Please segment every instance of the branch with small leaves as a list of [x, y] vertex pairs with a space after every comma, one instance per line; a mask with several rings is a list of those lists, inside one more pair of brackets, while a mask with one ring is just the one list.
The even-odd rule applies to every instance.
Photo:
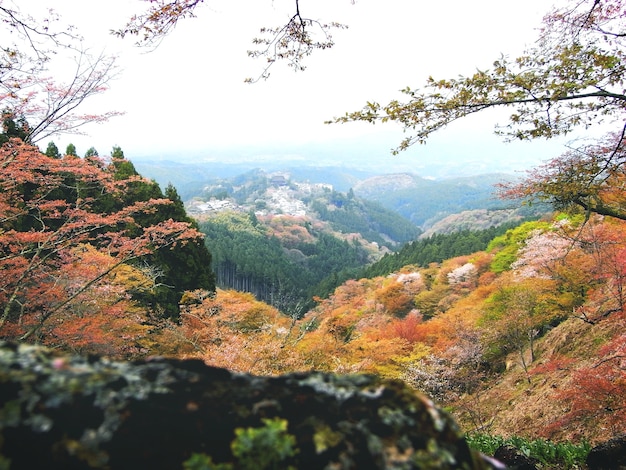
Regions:
[[[260, 29], [261, 36], [253, 39], [253, 44], [259, 49], [247, 51], [251, 58], [263, 58], [267, 61], [261, 73], [256, 79], [250, 78], [244, 80], [249, 84], [269, 77], [269, 70], [275, 62], [284, 61], [295, 71], [304, 71], [303, 60], [317, 50], [323, 50], [333, 47], [334, 43], [330, 31], [334, 29], [344, 29], [348, 26], [335, 22], [325, 22], [305, 17], [301, 14], [299, 0], [294, 0], [296, 11], [285, 24], [275, 27], [264, 27]], [[195, 17], [195, 10], [204, 0], [148, 0], [151, 6], [144, 12], [133, 16], [122, 29], [110, 31], [121, 39], [129, 35], [137, 37], [136, 45], [142, 47], [156, 48], [166, 36], [172, 32], [180, 20]]]
[[[497, 127], [495, 132], [509, 139], [522, 139], [549, 138], [567, 134], [580, 127], [584, 128], [614, 120], [623, 121], [626, 104], [624, 89], [626, 74], [626, 50], [622, 40], [626, 34], [625, 5], [613, 1], [595, 2], [590, 6], [588, 0], [577, 3], [576, 8], [565, 11], [555, 10], [544, 18], [545, 28], [537, 45], [518, 58], [511, 60], [504, 56], [494, 62], [492, 68], [455, 79], [441, 80], [430, 77], [421, 89], [415, 90], [408, 87], [400, 91], [407, 99], [391, 101], [385, 105], [370, 101], [360, 110], [335, 118], [327, 123], [345, 123], [354, 121], [399, 123], [409, 135], [392, 152], [396, 154], [416, 143], [424, 143], [431, 134], [462, 118], [492, 108], [513, 108], [507, 122]], [[578, 32], [574, 38], [571, 30], [574, 24], [578, 25]], [[607, 35], [599, 30], [613, 30], [613, 35]], [[581, 14], [588, 19], [581, 22]]]

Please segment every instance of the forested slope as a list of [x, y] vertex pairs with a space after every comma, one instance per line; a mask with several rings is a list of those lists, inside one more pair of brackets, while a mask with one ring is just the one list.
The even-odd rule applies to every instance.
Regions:
[[268, 218], [263, 224], [256, 216], [238, 212], [222, 212], [201, 222], [199, 228], [206, 236], [205, 242], [213, 256], [213, 267], [217, 278], [218, 286], [253, 293], [259, 300], [263, 300], [289, 314], [301, 315], [312, 306], [311, 298], [316, 294], [316, 286], [331, 273], [354, 270], [366, 264], [373, 251], [367, 249], [367, 242], [355, 238], [349, 241], [333, 234], [332, 230], [317, 221], [314, 226], [310, 219], [291, 217]]
[[220, 290], [214, 299], [196, 299], [185, 307], [191, 315], [183, 315], [182, 335], [194, 339], [194, 348], [174, 335], [168, 343], [180, 353], [239, 370], [267, 374], [310, 369], [347, 373], [366, 372], [404, 380], [452, 410], [466, 431], [562, 440], [597, 442], [626, 431], [623, 357], [626, 346], [623, 286], [626, 267], [625, 223], [621, 221], [558, 216], [552, 219], [527, 222], [493, 238], [486, 249], [422, 267], [411, 265], [382, 276], [347, 281], [300, 319], [290, 318], [244, 294]]
[[58, 347], [80, 350], [84, 347], [106, 353], [136, 354], [145, 348], [144, 340], [154, 324], [179, 315], [179, 306], [184, 292], [190, 290], [215, 291], [215, 280], [210, 268], [211, 258], [195, 222], [187, 216], [183, 204], [172, 186], [163, 193], [157, 184], [141, 177], [119, 147], [114, 147], [110, 158], [104, 159], [89, 151], [83, 159], [71, 153], [61, 155], [55, 151], [47, 154], [16, 136], [8, 135], [0, 150], [0, 311], [0, 337], [13, 340], [31, 339]]

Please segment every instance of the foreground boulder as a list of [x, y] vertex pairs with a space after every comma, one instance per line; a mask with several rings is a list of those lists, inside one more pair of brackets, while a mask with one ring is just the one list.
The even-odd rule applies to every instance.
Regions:
[[522, 451], [511, 445], [506, 444], [499, 447], [493, 456], [500, 462], [504, 463], [508, 468], [518, 470], [536, 470], [540, 467], [540, 463], [538, 460], [526, 455]]
[[611, 470], [626, 469], [626, 435], [621, 435], [613, 438], [592, 448], [587, 457], [586, 464], [590, 470]]
[[85, 468], [120, 469], [323, 469], [491, 468], [491, 464], [470, 450], [453, 422], [427, 399], [396, 381], [385, 381], [369, 376], [341, 376], [318, 373], [295, 374], [274, 378], [264, 378], [231, 373], [194, 360], [157, 359], [131, 363], [111, 361], [96, 357], [62, 356], [41, 347], [0, 343], [0, 468], [21, 469], [81, 469]]

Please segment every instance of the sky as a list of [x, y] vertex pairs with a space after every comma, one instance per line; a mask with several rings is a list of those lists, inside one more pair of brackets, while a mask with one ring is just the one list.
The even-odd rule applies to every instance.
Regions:
[[[93, 145], [102, 156], [117, 144], [129, 158], [178, 158], [182, 160], [257, 159], [309, 159], [330, 160], [372, 158], [417, 168], [429, 161], [453, 159], [496, 161], [505, 159], [525, 168], [561, 153], [563, 142], [505, 143], [492, 132], [499, 116], [494, 113], [462, 120], [437, 133], [426, 145], [415, 146], [395, 158], [390, 152], [404, 136], [396, 124], [323, 124], [330, 119], [361, 108], [368, 101], [384, 102], [401, 96], [399, 90], [409, 86], [416, 89], [431, 75], [439, 79], [471, 74], [478, 68], [486, 69], [502, 54], [515, 56], [536, 39], [542, 16], [549, 6], [545, 0], [518, 2], [503, 0], [449, 0], [443, 3], [411, 0], [320, 0], [299, 0], [302, 16], [347, 24], [348, 29], [332, 33], [336, 44], [331, 50], [317, 51], [306, 60], [307, 70], [298, 73], [280, 63], [272, 66], [270, 79], [252, 84], [244, 83], [245, 78], [258, 76], [265, 64], [246, 55], [260, 27], [283, 24], [294, 10], [294, 0], [207, 0], [196, 10], [197, 17], [184, 20], [154, 51], [133, 47], [133, 38], [118, 39], [108, 32], [124, 25], [126, 19], [145, 5], [139, 0], [55, 0], [54, 7], [66, 22], [76, 25], [91, 51], [117, 55], [120, 72], [106, 93], [84, 104], [83, 112], [115, 110], [126, 113], [106, 123], [86, 127], [87, 136], [63, 136], [53, 139], [61, 151], [72, 141], [80, 153]], [[29, 10], [50, 5], [46, 0], [28, 0]]]

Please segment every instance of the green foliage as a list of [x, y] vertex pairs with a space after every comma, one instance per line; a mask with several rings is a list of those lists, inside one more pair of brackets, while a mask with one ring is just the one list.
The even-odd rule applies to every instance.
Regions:
[[16, 119], [14, 113], [9, 110], [4, 110], [2, 113], [2, 132], [0, 132], [0, 145], [4, 144], [11, 138], [18, 138], [24, 141], [26, 141], [28, 137], [29, 127], [28, 122], [22, 117]]
[[[203, 241], [189, 241], [186, 243], [162, 248], [152, 254], [143, 257], [138, 263], [142, 268], [149, 267], [156, 276], [154, 289], [150, 292], [133, 293], [134, 299], [162, 313], [166, 317], [177, 318], [179, 313], [179, 303], [184, 291], [200, 289], [211, 291], [215, 290], [215, 279], [211, 267], [211, 255]], [[144, 202], [153, 199], [169, 199], [172, 204], [160, 206], [159, 211], [139, 214], [135, 218], [136, 225], [123, 227], [129, 232], [140, 231], [144, 228], [170, 219], [177, 222], [187, 222], [194, 228], [198, 228], [196, 222], [187, 215], [184, 205], [175, 188], [171, 185], [166, 188], [164, 193], [156, 182], [141, 178], [132, 162], [126, 159], [121, 148], [116, 146], [112, 150], [112, 161], [110, 165], [116, 180], [134, 179], [127, 184], [128, 189], [120, 200], [112, 200], [107, 194], [99, 195], [97, 199], [101, 209], [106, 212], [120, 209], [138, 202]]]
[[[211, 291], [215, 290], [215, 277], [211, 267], [212, 255], [203, 241], [190, 241], [187, 243], [161, 249], [147, 258], [147, 262], [156, 266], [162, 271], [162, 278], [158, 279], [161, 285], [156, 288], [156, 301], [164, 310], [165, 317], [178, 317], [180, 300], [184, 292], [199, 289]], [[165, 189], [164, 196], [155, 182], [142, 183], [157, 192], [156, 197], [164, 197], [173, 202], [169, 205], [161, 207], [158, 213], [147, 217], [152, 223], [170, 219], [190, 223], [192, 227], [198, 228], [197, 223], [187, 215], [183, 203], [174, 187], [170, 185]]]
[[60, 154], [58, 148], [54, 142], [50, 141], [47, 146], [45, 153], [48, 157], [55, 158], [59, 158]]
[[272, 419], [262, 419], [264, 426], [255, 428], [251, 427], [235, 429], [235, 438], [231, 443], [231, 451], [237, 463], [214, 463], [211, 457], [203, 453], [195, 453], [183, 463], [184, 470], [231, 470], [235, 468], [242, 470], [266, 470], [291, 469], [295, 467], [285, 465], [285, 460], [297, 454], [296, 438], [287, 432], [288, 421], [277, 417]]
[[515, 436], [509, 438], [475, 433], [467, 436], [467, 442], [471, 448], [484, 454], [493, 456], [496, 450], [503, 445], [511, 445], [516, 448], [525, 455], [539, 460], [542, 464], [554, 468], [560, 468], [567, 469], [576, 468], [584, 464], [588, 454], [591, 449], [591, 445], [587, 442], [583, 442], [579, 444], [575, 444], [571, 442], [559, 442], [557, 443], [541, 439], [533, 440]]
[[[394, 211], [384, 207], [379, 203], [368, 201], [355, 196], [354, 191], [348, 195], [325, 187], [300, 191], [297, 183], [287, 180], [283, 186], [293, 192], [294, 196], [308, 205], [309, 210], [317, 213], [319, 219], [330, 223], [333, 230], [344, 233], [358, 233], [368, 241], [391, 247], [413, 239], [422, 233], [414, 224]], [[267, 190], [271, 188], [271, 180], [265, 172], [257, 169], [231, 178], [213, 180], [208, 182], [197, 197], [206, 200], [213, 198], [222, 200], [229, 199], [248, 210], [264, 210], [268, 208], [267, 199]]]
[[[223, 212], [202, 222], [198, 228], [206, 235], [205, 242], [213, 256], [213, 265], [219, 286], [253, 293], [260, 300], [265, 301], [291, 315], [299, 315], [312, 305], [311, 298], [321, 292], [330, 292], [341, 282], [337, 276], [328, 280], [329, 273], [346, 273], [361, 267], [367, 262], [367, 254], [362, 246], [338, 238], [327, 233], [314, 231], [309, 225], [306, 229], [314, 242], [298, 243], [287, 251], [278, 238], [270, 236], [266, 227], [249, 214], [234, 212]], [[324, 287], [317, 287], [321, 282]]]
[[285, 468], [282, 461], [297, 454], [295, 437], [287, 432], [288, 421], [278, 418], [263, 419], [264, 426], [259, 428], [239, 428], [235, 430], [236, 438], [231, 444], [233, 455], [238, 459], [240, 468], [244, 470], [260, 470]]
[[93, 147], [91, 147], [86, 151], [85, 156], [86, 158], [90, 157], [94, 157], [99, 156], [99, 155], [98, 151]]
[[189, 459], [183, 462], [183, 470], [232, 470], [233, 468], [232, 464], [228, 463], [220, 463], [218, 464], [214, 463], [211, 457], [205, 454], [198, 453], [194, 453]]
[[511, 223], [479, 231], [472, 231], [466, 230], [449, 234], [436, 234], [426, 239], [418, 240], [404, 245], [398, 252], [386, 255], [377, 262], [368, 267], [361, 273], [361, 277], [371, 278], [377, 276], [383, 276], [396, 271], [407, 265], [415, 265], [425, 267], [434, 262], [442, 262], [443, 260], [484, 250], [496, 236], [511, 228], [515, 223]]
[[406, 242], [414, 239], [420, 234], [420, 230], [412, 223], [405, 218], [375, 202], [354, 197], [354, 191], [351, 197], [337, 191], [332, 191], [322, 197], [315, 199], [311, 204], [311, 208], [318, 214], [320, 219], [329, 222], [334, 230], [345, 233], [360, 233], [366, 240], [386, 246], [393, 246], [383, 235], [398, 242]]
[[75, 145], [71, 143], [69, 143], [66, 148], [65, 155], [73, 156], [77, 156], [77, 151]]
[[525, 241], [534, 230], [548, 230], [550, 226], [549, 222], [537, 221], [531, 221], [520, 225], [507, 231], [503, 234], [494, 238], [490, 242], [486, 247], [487, 251], [497, 251], [490, 266], [491, 272], [500, 273], [506, 271], [517, 258], [518, 251], [523, 245]]

